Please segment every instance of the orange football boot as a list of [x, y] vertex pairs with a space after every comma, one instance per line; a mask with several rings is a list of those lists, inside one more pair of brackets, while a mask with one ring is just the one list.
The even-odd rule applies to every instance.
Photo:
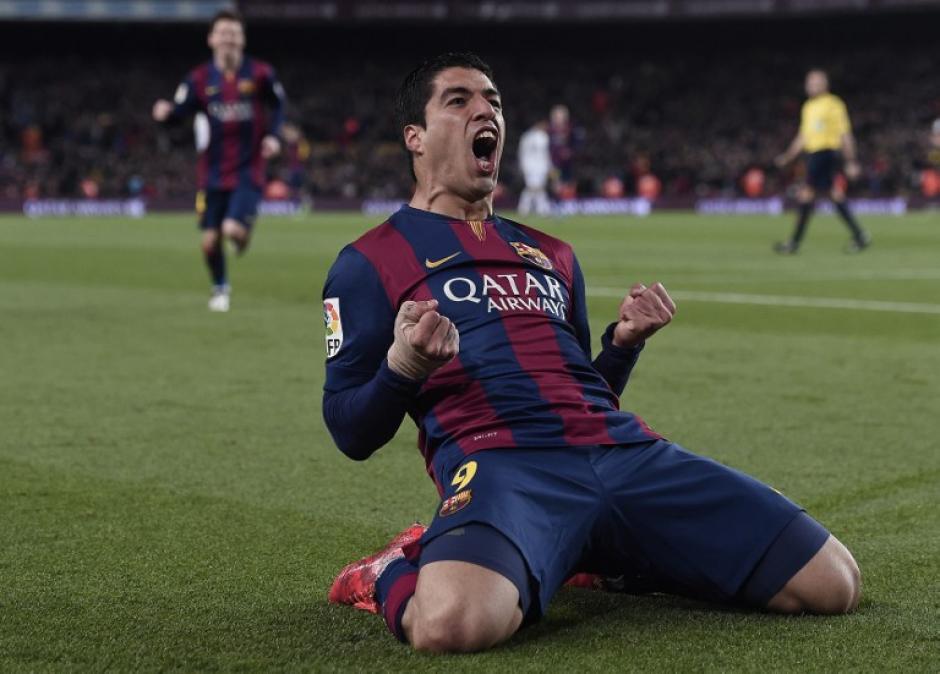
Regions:
[[349, 564], [342, 569], [332, 584], [328, 597], [330, 602], [350, 605], [358, 609], [378, 614], [381, 608], [375, 598], [375, 589], [376, 581], [390, 563], [404, 556], [403, 548], [418, 541], [428, 527], [416, 522], [394, 537], [385, 547], [371, 555]]

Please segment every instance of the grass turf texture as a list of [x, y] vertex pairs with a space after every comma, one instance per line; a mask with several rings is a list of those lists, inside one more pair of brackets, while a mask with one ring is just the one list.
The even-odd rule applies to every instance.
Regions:
[[[137, 220], [0, 220], [0, 670], [112, 669], [515, 670], [926, 670], [936, 667], [940, 653], [940, 510], [940, 419], [940, 315], [681, 301], [676, 322], [649, 343], [624, 400], [668, 438], [760, 477], [803, 504], [853, 549], [863, 571], [865, 594], [859, 613], [843, 618], [792, 618], [728, 611], [676, 598], [613, 596], [563, 589], [543, 622], [489, 653], [441, 658], [415, 654], [392, 639], [378, 618], [325, 602], [326, 590], [340, 566], [380, 546], [415, 517], [428, 522], [438, 501], [406, 424], [393, 443], [365, 464], [347, 461], [332, 445], [319, 413], [324, 348], [319, 294], [325, 272], [341, 246], [371, 224], [368, 216], [322, 215], [301, 220], [265, 218], [249, 255], [229, 263], [235, 291], [230, 315], [207, 312], [207, 284], [190, 215]], [[790, 230], [790, 218], [720, 218], [683, 215], [532, 222], [576, 244], [590, 289], [662, 279], [670, 289], [929, 303], [940, 302], [940, 221], [921, 213], [900, 219], [866, 218], [877, 243], [860, 257], [840, 253], [845, 231], [832, 217], [817, 217], [800, 256], [776, 258], [768, 245]], [[590, 297], [595, 341], [617, 308], [615, 297]]]

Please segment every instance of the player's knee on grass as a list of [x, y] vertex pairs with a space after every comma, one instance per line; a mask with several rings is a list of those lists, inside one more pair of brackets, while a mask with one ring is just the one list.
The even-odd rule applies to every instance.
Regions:
[[410, 602], [404, 619], [406, 632], [412, 645], [416, 650], [434, 652], [470, 652], [486, 649], [510, 637], [518, 628], [522, 620], [522, 614], [518, 604], [518, 592], [512, 582], [496, 572], [474, 564], [456, 561], [441, 561], [423, 566], [419, 574], [415, 595]]
[[850, 552], [838, 539], [830, 535], [825, 544], [807, 564], [789, 580], [782, 590], [773, 597], [767, 605], [770, 610], [783, 613], [845, 614], [856, 610], [861, 594], [861, 575], [857, 564]]

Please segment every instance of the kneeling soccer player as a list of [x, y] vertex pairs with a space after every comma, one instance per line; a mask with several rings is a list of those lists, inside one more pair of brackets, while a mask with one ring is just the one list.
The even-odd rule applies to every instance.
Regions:
[[689, 452], [657, 435], [636, 415], [620, 410], [618, 398], [646, 340], [670, 321], [676, 308], [662, 284], [634, 285], [621, 303], [619, 317], [604, 331], [601, 353], [592, 361], [583, 276], [570, 246], [538, 231], [494, 215], [491, 204], [504, 142], [503, 106], [490, 68], [473, 54], [446, 54], [429, 61], [408, 75], [398, 92], [397, 112], [418, 187], [410, 203], [341, 252], [326, 281], [324, 293], [328, 359], [323, 410], [328, 427], [343, 453], [362, 461], [391, 439], [407, 413], [419, 424], [421, 450], [443, 501], [430, 527], [410, 526], [378, 553], [347, 566], [332, 585], [330, 600], [382, 614], [394, 636], [422, 651], [473, 651], [494, 646], [544, 614], [555, 593], [574, 572], [651, 579], [655, 587], [700, 598], [787, 613], [844, 613], [856, 608], [860, 592], [859, 570], [849, 551], [801, 508], [756, 479]]

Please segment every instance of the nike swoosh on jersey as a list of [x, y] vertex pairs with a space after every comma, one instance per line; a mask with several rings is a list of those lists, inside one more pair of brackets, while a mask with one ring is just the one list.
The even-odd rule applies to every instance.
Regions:
[[433, 269], [449, 261], [459, 255], [461, 251], [458, 251], [448, 256], [435, 261], [432, 261], [426, 258], [425, 262], [426, 268]]

